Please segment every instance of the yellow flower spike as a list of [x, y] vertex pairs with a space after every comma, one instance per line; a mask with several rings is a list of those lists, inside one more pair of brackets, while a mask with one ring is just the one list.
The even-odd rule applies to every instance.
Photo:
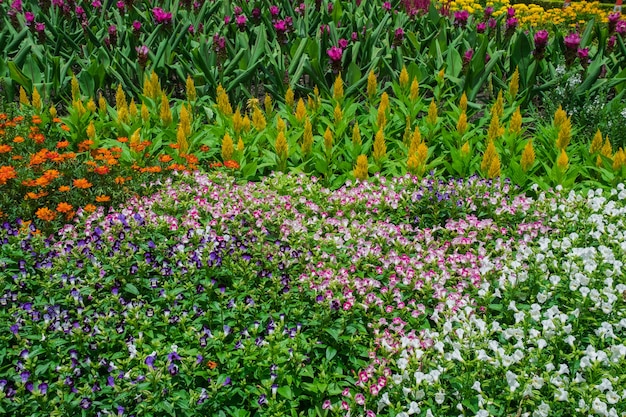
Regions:
[[305, 119], [303, 138], [301, 149], [303, 156], [307, 155], [311, 152], [313, 143], [313, 137], [312, 124], [307, 116]]
[[307, 98], [307, 107], [311, 110], [313, 111], [316, 110], [316, 103], [315, 99], [311, 96], [309, 95]]
[[186, 92], [187, 100], [191, 102], [194, 102], [197, 98], [197, 94], [195, 85], [194, 81], [190, 75], [188, 75], [186, 81]]
[[138, 145], [140, 142], [141, 141], [140, 134], [141, 129], [139, 128], [132, 133], [132, 134], [130, 138], [130, 144], [134, 146]]
[[19, 98], [19, 102], [21, 106], [28, 106], [30, 105], [30, 101], [24, 88], [20, 86]]
[[609, 140], [608, 136], [607, 136], [603, 146], [600, 151], [601, 155], [602, 155], [608, 158], [612, 158], [613, 155], [611, 143]]
[[265, 129], [266, 125], [266, 121], [265, 117], [262, 112], [259, 108], [254, 108], [252, 116], [252, 124], [257, 131], [259, 132]]
[[[137, 116], [138, 110], [133, 97], [129, 106], [129, 113], [131, 117], [131, 118], [135, 118]], [[90, 103], [93, 103], [93, 101], [89, 101], [91, 102], [88, 102], [87, 108], [90, 109]], [[94, 106], [95, 108], [95, 104], [94, 102]]]
[[601, 167], [603, 164], [603, 160], [600, 155], [597, 155], [596, 161], [596, 165], [597, 167]]
[[462, 146], [460, 152], [461, 150], [461, 154], [464, 158], [470, 155], [470, 148], [469, 141], [466, 141]]
[[443, 82], [445, 75], [445, 70], [443, 68], [439, 71], [438, 76], [438, 78], [442, 80]]
[[521, 132], [522, 122], [522, 117], [520, 107], [518, 107], [511, 117], [511, 120], [509, 124], [509, 130], [511, 133], [518, 134]]
[[251, 127], [251, 122], [247, 114], [246, 114], [243, 119], [242, 124], [242, 130], [245, 132], [249, 132]]
[[463, 113], [467, 111], [468, 100], [465, 92], [464, 92], [461, 97], [459, 104], [459, 107]]
[[150, 113], [147, 106], [142, 101], [141, 112], [141, 117], [143, 122], [146, 123], [149, 121], [150, 117]]
[[239, 107], [238, 106], [233, 116], [233, 127], [235, 134], [239, 134], [242, 129], [243, 125], [243, 121]]
[[565, 149], [561, 148], [561, 151], [559, 156], [557, 160], [557, 167], [563, 172], [567, 171], [569, 161], [568, 157], [565, 151]]
[[96, 135], [96, 131], [95, 126], [93, 121], [92, 119], [86, 129], [86, 133], [88, 138], [92, 140], [94, 139]]
[[324, 137], [324, 146], [327, 152], [331, 152], [333, 145], [333, 138], [332, 133], [329, 127], [327, 127], [323, 137]]
[[53, 104], [50, 106], [49, 112], [52, 118], [56, 118], [57, 116], [57, 111]]
[[179, 117], [180, 121], [180, 125], [183, 129], [183, 131], [186, 136], [187, 137], [191, 135], [192, 116], [190, 110], [184, 103], [181, 107], [180, 115]]
[[352, 132], [352, 144], [360, 146], [362, 144], [362, 140], [360, 130], [358, 123], [359, 122], [355, 122]]
[[290, 108], [292, 108], [295, 102], [295, 97], [293, 89], [290, 87], [289, 87], [286, 92], [285, 97], [285, 101], [286, 105]]
[[298, 101], [296, 108], [295, 115], [296, 120], [300, 123], [302, 123], [306, 117], [307, 115], [306, 108], [304, 102], [302, 98], [301, 97]]
[[411, 121], [409, 116], [406, 116], [405, 127], [405, 129], [403, 135], [403, 142], [405, 145], [409, 145], [411, 141], [412, 134], [411, 125]]
[[496, 148], [493, 140], [490, 140], [484, 153], [481, 163], [481, 170], [484, 174], [488, 174], [489, 169], [491, 165], [492, 160], [497, 154]]
[[400, 87], [404, 89], [404, 88], [408, 87], [409, 79], [409, 75], [405, 65], [404, 67], [403, 65], [401, 72], [400, 71], [399, 81]]
[[242, 154], [245, 148], [245, 145], [241, 137], [239, 137], [237, 145], [237, 152], [240, 154]]
[[286, 131], [286, 124], [283, 119], [279, 116], [277, 116], [276, 119], [276, 123], [277, 131], [285, 133]]
[[276, 140], [275, 145], [275, 149], [278, 156], [281, 161], [285, 161], [287, 159], [288, 155], [288, 145], [284, 132], [280, 131], [279, 130]]
[[182, 156], [187, 154], [189, 145], [188, 146], [187, 136], [182, 125], [179, 125], [179, 126], [177, 130], [177, 137], [178, 153], [181, 157]]
[[389, 105], [390, 103], [389, 96], [386, 92], [383, 92], [382, 96], [381, 94], [381, 100], [379, 106], [383, 108], [383, 111], [385, 111], [389, 110]]
[[382, 128], [379, 128], [376, 134], [373, 147], [373, 155], [374, 159], [377, 163], [381, 161], [386, 155], [386, 149], [387, 149], [385, 141], [384, 133]]
[[499, 118], [496, 112], [492, 112], [492, 115], [489, 127], [487, 136], [488, 140], [493, 141], [494, 141], [500, 137], [500, 131], [501, 133]]
[[216, 91], [216, 98], [217, 106], [218, 110], [226, 116], [229, 117], [233, 115], [233, 111], [230, 102], [229, 98], [225, 90], [221, 84], [219, 84]]
[[492, 114], [496, 114], [498, 118], [501, 118], [503, 114], [504, 110], [504, 106], [502, 90], [501, 89], [498, 93], [496, 101], [493, 106], [492, 109]]
[[38, 113], [39, 112], [40, 112], [42, 108], [42, 104], [41, 97], [36, 87], [33, 87], [32, 101], [32, 105]]
[[90, 98], [88, 102], [87, 103], [87, 108], [91, 113], [95, 113], [97, 110], [97, 106], [93, 98]]
[[416, 155], [411, 153], [408, 157], [407, 162], [407, 168], [410, 173], [414, 175], [418, 175], [419, 165], [419, 161]]
[[511, 79], [509, 83], [509, 94], [512, 100], [515, 100], [517, 94], [519, 89], [519, 81], [520, 79], [519, 70], [517, 66], [514, 72], [511, 77]]
[[464, 110], [459, 117], [456, 127], [457, 131], [460, 135], [462, 135], [466, 132], [467, 128], [467, 116]]
[[381, 104], [378, 108], [377, 113], [377, 125], [379, 129], [381, 129], [385, 127], [387, 121], [386, 118], [386, 114], [385, 109], [382, 105], [382, 102]]
[[334, 109], [334, 119], [335, 125], [339, 124], [340, 123], [343, 116], [343, 113], [341, 107], [339, 103], [338, 102]]
[[266, 94], [264, 100], [264, 107], [266, 114], [270, 114], [271, 113], [273, 109], [273, 105], [271, 96], [268, 94]]
[[369, 99], [372, 99], [377, 93], [378, 92], [377, 87], [377, 81], [375, 73], [372, 71], [370, 71], [367, 81], [367, 95]]
[[523, 171], [526, 172], [531, 168], [535, 161], [535, 152], [533, 147], [532, 140], [529, 140], [525, 146], [522, 153], [520, 164]]
[[488, 172], [488, 177], [491, 178], [496, 178], [500, 176], [501, 164], [500, 159], [497, 153], [496, 153], [491, 161]]
[[418, 145], [416, 155], [420, 166], [424, 166], [426, 162], [428, 155], [428, 149], [427, 145], [423, 142], [422, 142]]
[[336, 78], [333, 88], [333, 99], [337, 100], [341, 100], [343, 98], [344, 94], [344, 88], [343, 81], [341, 75], [341, 73], [339, 73]]
[[412, 155], [417, 153], [419, 145], [422, 143], [421, 134], [418, 126], [417, 125], [412, 135], [411, 140], [409, 147], [409, 155]]
[[368, 176], [368, 160], [366, 155], [362, 154], [357, 157], [356, 166], [354, 171], [354, 175], [357, 180], [362, 181], [367, 180]]
[[559, 106], [555, 113], [553, 123], [555, 128], [559, 129], [561, 125], [567, 118], [567, 114], [562, 108], [560, 104]]
[[103, 113], [106, 113], [107, 111], [107, 104], [106, 100], [102, 95], [100, 92], [98, 102], [99, 111]]
[[601, 131], [598, 129], [591, 143], [589, 151], [591, 155], [592, 154], [599, 152], [602, 148], [603, 144], [603, 139]]
[[166, 95], [162, 93], [161, 99], [160, 110], [160, 114], [159, 112], [161, 122], [166, 126], [170, 124], [172, 121], [172, 114], [168, 99]]
[[[84, 106], [81, 100], [79, 100], [75, 102], [74, 101], [73, 106], [76, 110], [80, 118], [81, 117], [87, 112], [87, 110]], [[126, 112], [121, 114], [124, 116], [123, 121], [127, 121], [128, 117], [128, 109], [127, 108], [123, 109]]]
[[159, 79], [157, 75], [153, 70], [150, 77], [151, 89], [152, 94], [151, 98], [155, 100], [159, 99], [160, 97], [163, 93], [161, 89], [161, 85]]
[[144, 77], [143, 88], [143, 94], [145, 97], [153, 99], [154, 94], [152, 90], [152, 85], [151, 81], [150, 76], [146, 74]]
[[616, 171], [620, 170], [622, 167], [626, 165], [626, 154], [623, 149], [623, 148], [620, 147], [618, 151], [616, 153], [614, 157], [612, 168]]
[[232, 158], [234, 151], [234, 144], [231, 136], [227, 133], [226, 132], [222, 140], [222, 144], [221, 153], [223, 162], [230, 160], [232, 160]]
[[125, 92], [124, 92], [122, 87], [119, 83], [116, 92], [116, 110], [119, 110], [118, 111], [123, 108], [127, 108], [127, 104]]
[[571, 139], [571, 118], [566, 118], [561, 124], [559, 130], [557, 138], [556, 145], [558, 149], [565, 149], [568, 145]]
[[412, 102], [415, 102], [419, 97], [419, 83], [415, 77], [414, 77], [411, 84], [410, 89], [410, 98]]
[[438, 112], [437, 105], [434, 99], [430, 103], [428, 111], [427, 120], [431, 125], [435, 125], [437, 122], [437, 114]]
[[72, 102], [74, 102], [81, 99], [81, 96], [79, 83], [75, 75], [73, 73], [72, 75], [71, 84], [71, 88]]

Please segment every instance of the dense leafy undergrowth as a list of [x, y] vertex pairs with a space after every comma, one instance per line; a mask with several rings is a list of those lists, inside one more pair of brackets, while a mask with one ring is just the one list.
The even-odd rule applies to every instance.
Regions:
[[506, 183], [475, 178], [445, 182], [408, 176], [351, 183], [333, 192], [306, 176], [277, 175], [242, 185], [227, 176], [195, 173], [165, 179], [154, 196], [134, 200], [106, 213], [101, 208], [47, 239], [30, 233], [27, 225], [3, 224], [0, 260], [6, 276], [0, 297], [0, 320], [7, 326], [0, 336], [0, 412], [9, 415], [348, 415], [431, 416], [435, 415], [616, 416], [626, 413], [624, 326], [624, 296], [626, 289], [623, 274], [625, 191], [622, 185], [612, 191], [562, 194], [557, 191], [532, 197], [520, 195]]

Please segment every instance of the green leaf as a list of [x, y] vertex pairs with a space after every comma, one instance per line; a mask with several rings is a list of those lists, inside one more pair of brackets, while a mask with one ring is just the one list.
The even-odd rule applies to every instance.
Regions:
[[25, 88], [26, 90], [31, 91], [32, 89], [32, 83], [30, 79], [18, 68], [14, 61], [8, 61], [7, 64], [9, 71], [11, 79], [12, 79]]
[[335, 357], [337, 353], [337, 349], [334, 348], [330, 346], [328, 346], [326, 350], [326, 358], [329, 362]]
[[136, 296], [139, 295], [139, 291], [137, 288], [137, 287], [130, 283], [127, 283], [124, 287], [125, 290], [130, 293]]
[[283, 397], [289, 400], [293, 399], [293, 394], [289, 386], [283, 386], [277, 389], [277, 393]]

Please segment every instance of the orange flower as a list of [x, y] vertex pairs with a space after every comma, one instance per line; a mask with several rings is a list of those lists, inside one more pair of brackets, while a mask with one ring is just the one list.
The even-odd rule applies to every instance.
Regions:
[[217, 168], [222, 166], [222, 163], [220, 162], [215, 162], [210, 164], [210, 168]]
[[99, 166], [94, 169], [95, 174], [104, 175], [108, 174], [109, 170], [110, 169], [106, 166]]
[[236, 161], [232, 160], [228, 160], [224, 162], [224, 166], [227, 168], [234, 169], [239, 169], [240, 167], [240, 166]]
[[57, 205], [56, 211], [60, 213], [67, 213], [71, 212], [73, 208], [72, 205], [69, 204], [65, 202], [62, 202]]
[[59, 171], [52, 169], [50, 170], [45, 171], [42, 177], [46, 178], [47, 180], [52, 181], [57, 178], [61, 175]]
[[41, 177], [36, 179], [36, 185], [40, 186], [41, 187], [45, 187], [50, 184], [50, 182], [47, 178], [43, 177]]
[[39, 208], [36, 212], [36, 216], [40, 219], [44, 221], [51, 221], [55, 219], [56, 218], [56, 214], [51, 210], [46, 207], [42, 207], [44, 208]]
[[16, 136], [13, 140], [14, 143], [20, 143], [24, 142], [24, 138], [21, 136]]
[[66, 141], [59, 141], [56, 146], [57, 148], [62, 149], [60, 148], [65, 148], [69, 146], [69, 141], [65, 140]]
[[13, 157], [12, 155], [12, 160], [21, 160], [24, 158], [20, 155], [14, 155]]
[[118, 161], [116, 159], [112, 158], [106, 160], [106, 163], [111, 166], [118, 164]]
[[99, 195], [101, 196], [97, 196], [95, 200], [100, 203], [107, 202], [109, 202], [111, 200], [110, 196], [104, 195]]
[[25, 200], [28, 199], [38, 199], [44, 197], [48, 195], [48, 193], [44, 191], [40, 192], [41, 193], [28, 192], [24, 198]]
[[0, 145], [0, 154], [5, 153], [11, 152], [12, 148], [13, 149], [10, 145], [9, 145], [4, 144]]
[[33, 136], [34, 141], [38, 144], [42, 144], [45, 140], [45, 136], [43, 134], [39, 133], [38, 133]]
[[5, 185], [8, 180], [13, 179], [17, 177], [17, 174], [15, 170], [12, 166], [4, 166], [0, 167], [0, 185]]
[[210, 150], [209, 146], [205, 145], [202, 145], [200, 148], [201, 151], [204, 152], [208, 152]]
[[55, 123], [60, 123], [62, 120], [60, 118], [56, 117], [51, 120]]
[[91, 204], [86, 204], [83, 209], [87, 212], [90, 213], [94, 212], [97, 208], [95, 205]]
[[65, 186], [60, 186], [58, 189], [59, 192], [69, 192], [71, 187], [63, 185]]
[[125, 180], [126, 181], [124, 177], [119, 176], [115, 178], [115, 183], [118, 184], [124, 184]]
[[67, 132], [71, 131], [70, 130], [70, 129], [67, 125], [63, 124], [61, 125], [61, 129]]
[[214, 361], [208, 361], [207, 363], [207, 367], [212, 370], [216, 368], [219, 365]]
[[188, 164], [197, 164], [199, 160], [198, 159], [195, 155], [188, 155], [184, 158], [186, 159]]
[[85, 140], [80, 143], [79, 142], [78, 148], [79, 152], [83, 152], [88, 151], [93, 144], [93, 141], [89, 140]]
[[42, 123], [42, 119], [38, 116], [36, 115], [32, 117], [32, 123], [35, 124], [40, 124]]
[[168, 146], [173, 149], [178, 149], [179, 145], [177, 143], [173, 143]]
[[87, 180], [84, 178], [80, 178], [82, 179], [74, 179], [73, 182], [74, 187], [82, 189], [86, 189], [91, 187], [94, 184], [92, 184]]
[[128, 142], [128, 138], [126, 137], [118, 137], [117, 140], [122, 143], [126, 143]]
[[167, 163], [171, 161], [172, 159], [173, 158], [169, 155], [166, 154], [159, 157], [159, 161], [163, 163]]

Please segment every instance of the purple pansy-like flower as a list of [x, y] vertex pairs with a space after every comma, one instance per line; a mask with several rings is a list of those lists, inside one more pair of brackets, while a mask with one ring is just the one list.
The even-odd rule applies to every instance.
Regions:
[[46, 395], [48, 388], [48, 384], [46, 383], [41, 383], [38, 385], [38, 389], [39, 391], [42, 395]]
[[145, 364], [153, 369], [155, 369], [154, 365], [156, 358], [157, 354], [156, 352], [152, 352], [152, 354], [148, 355], [145, 360]]

